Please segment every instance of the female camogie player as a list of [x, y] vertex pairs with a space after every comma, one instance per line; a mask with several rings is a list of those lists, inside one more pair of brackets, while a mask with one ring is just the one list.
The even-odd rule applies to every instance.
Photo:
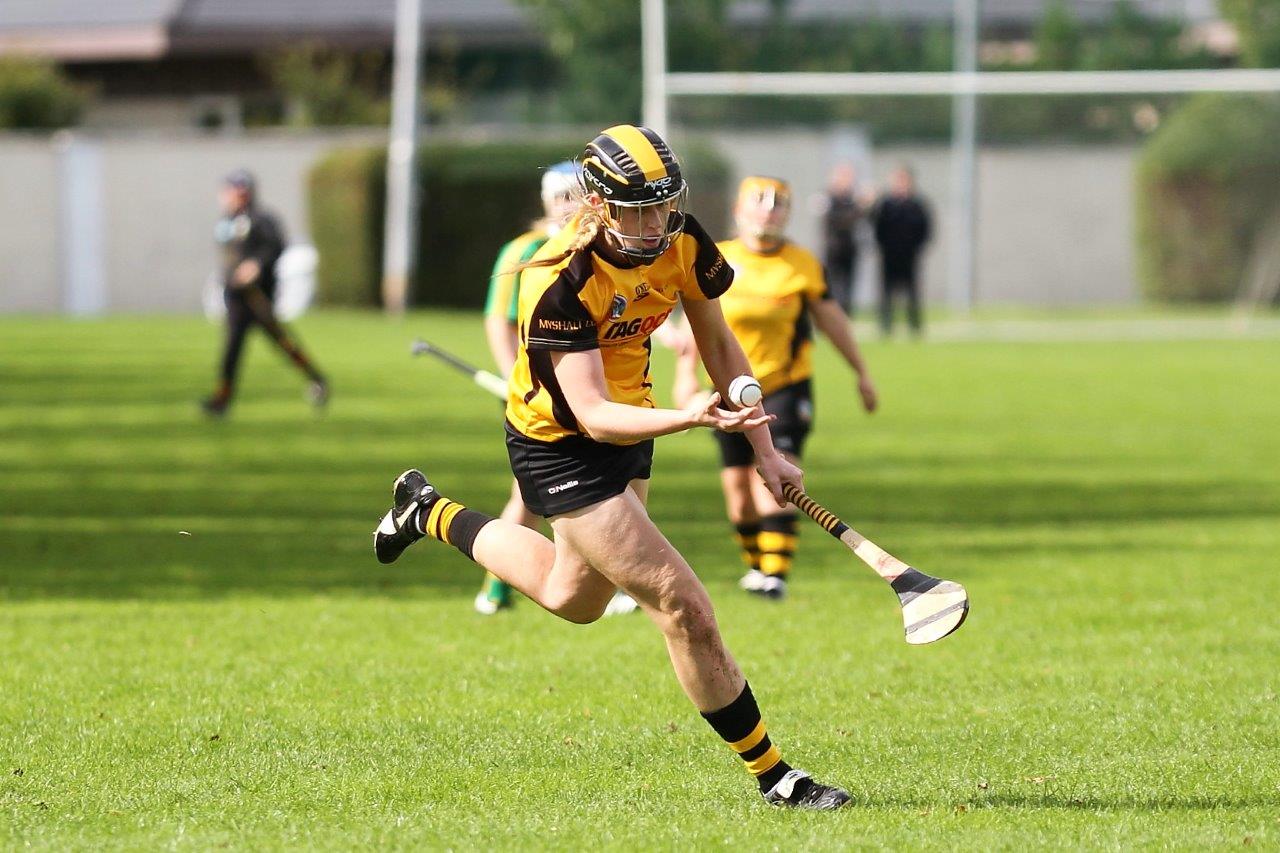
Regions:
[[723, 322], [717, 298], [728, 288], [734, 275], [714, 243], [683, 209], [687, 192], [677, 159], [655, 131], [621, 124], [604, 131], [586, 147], [579, 170], [584, 193], [577, 216], [524, 267], [519, 304], [519, 348], [510, 383], [506, 428], [509, 457], [527, 507], [550, 521], [555, 538], [465, 507], [439, 493], [419, 470], [404, 471], [393, 485], [394, 504], [374, 533], [377, 559], [388, 564], [424, 535], [449, 543], [558, 617], [584, 624], [600, 618], [616, 586], [630, 592], [663, 633], [678, 681], [705, 719], [743, 760], [769, 804], [834, 810], [849, 800], [847, 794], [789, 766], [768, 736], [752, 691], [722, 641], [708, 595], [691, 568], [650, 519], [645, 506], [655, 438], [699, 426], [748, 435], [765, 481], [781, 506], [783, 483], [801, 484], [802, 472], [773, 448], [762, 409], [720, 409], [717, 397], [684, 410], [656, 409], [650, 392], [649, 337], [680, 301], [709, 372], [719, 389], [750, 369], [746, 357]]
[[[775, 417], [770, 426], [774, 446], [791, 462], [799, 461], [813, 418], [811, 379], [812, 322], [824, 333], [858, 376], [858, 391], [867, 412], [876, 410], [877, 394], [842, 307], [829, 293], [820, 262], [810, 253], [785, 238], [791, 198], [788, 183], [772, 177], [746, 177], [740, 186], [734, 213], [738, 238], [720, 243], [718, 247], [735, 272], [735, 285], [719, 299], [726, 323], [743, 348], [764, 393], [764, 410]], [[753, 445], [738, 434], [716, 432], [722, 460], [721, 478], [730, 522], [734, 525], [748, 570], [739, 585], [750, 593], [777, 599], [783, 598], [797, 539], [797, 514], [792, 507], [780, 511], [768, 485], [756, 471]], [[680, 371], [691, 374], [696, 368], [696, 356], [681, 358]]]

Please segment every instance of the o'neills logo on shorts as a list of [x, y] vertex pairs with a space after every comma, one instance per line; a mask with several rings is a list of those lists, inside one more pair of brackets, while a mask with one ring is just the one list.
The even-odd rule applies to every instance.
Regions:
[[636, 318], [626, 322], [617, 322], [610, 325], [601, 340], [614, 340], [639, 335], [648, 335], [658, 328], [673, 312], [669, 309], [661, 314], [643, 318]]
[[565, 483], [553, 486], [548, 488], [548, 493], [553, 495], [574, 487], [580, 484], [578, 480], [572, 480]]
[[539, 318], [538, 321], [538, 329], [543, 330], [567, 332], [577, 331], [585, 328], [589, 325], [587, 321], [575, 321], [548, 319]]

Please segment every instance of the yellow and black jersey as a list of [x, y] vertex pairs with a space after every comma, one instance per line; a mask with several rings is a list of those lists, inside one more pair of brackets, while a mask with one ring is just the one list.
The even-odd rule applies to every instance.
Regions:
[[809, 304], [828, 297], [823, 267], [809, 251], [788, 242], [774, 252], [762, 253], [747, 249], [739, 239], [719, 243], [720, 251], [735, 271], [734, 287], [720, 299], [721, 307], [728, 326], [740, 343], [765, 395], [811, 377], [812, 330], [807, 308]]
[[500, 316], [512, 323], [517, 321], [519, 287], [522, 273], [514, 270], [518, 265], [527, 261], [547, 242], [548, 234], [539, 228], [524, 233], [505, 244], [500, 251], [492, 271], [484, 312], [485, 316]]
[[[555, 266], [527, 268], [522, 275], [518, 316], [519, 350], [510, 381], [506, 418], [516, 431], [532, 439], [548, 442], [582, 434], [552, 368], [551, 353], [600, 349], [608, 394], [613, 402], [653, 408], [650, 374], [650, 335], [669, 317], [679, 300], [705, 300], [720, 297], [733, 281], [733, 273], [715, 244], [693, 217], [687, 216], [682, 232], [653, 264], [628, 267], [615, 266], [590, 248], [576, 253]], [[548, 242], [533, 258], [554, 257], [564, 252], [576, 233], [576, 220]]]

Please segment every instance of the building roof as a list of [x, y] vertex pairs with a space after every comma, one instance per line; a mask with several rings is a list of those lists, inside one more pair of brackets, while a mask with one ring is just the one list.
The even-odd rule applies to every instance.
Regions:
[[[291, 39], [318, 38], [347, 43], [390, 44], [396, 0], [3, 0], [0, 4], [0, 52], [17, 51], [42, 54], [66, 62], [244, 51]], [[423, 0], [423, 21], [429, 38], [442, 33], [461, 43], [532, 42], [540, 38], [531, 13], [513, 0]], [[792, 0], [788, 14], [802, 20], [881, 18], [943, 24], [953, 15], [953, 0]], [[991, 26], [1029, 26], [1043, 15], [1046, 0], [983, 0], [982, 21]], [[1214, 0], [1135, 0], [1136, 7], [1147, 14], [1199, 22], [1217, 18]], [[749, 0], [731, 6], [733, 21], [747, 26], [767, 20], [770, 4], [764, 0]], [[1103, 20], [1119, 0], [1068, 0], [1082, 21]]]

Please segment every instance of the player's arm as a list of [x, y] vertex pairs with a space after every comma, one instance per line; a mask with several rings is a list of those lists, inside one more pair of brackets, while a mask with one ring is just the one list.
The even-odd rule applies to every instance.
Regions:
[[490, 351], [496, 364], [504, 376], [509, 376], [516, 361], [517, 333], [516, 324], [511, 322], [502, 314], [487, 314], [484, 319], [484, 327]]
[[564, 397], [580, 426], [592, 439], [605, 443], [628, 443], [680, 432], [693, 427], [708, 427], [728, 432], [743, 431], [766, 425], [770, 418], [758, 409], [725, 410], [718, 407], [719, 397], [714, 397], [703, 405], [692, 406], [686, 410], [668, 409], [653, 409], [616, 403], [610, 399], [607, 392], [602, 358], [598, 348], [573, 352], [553, 352], [551, 356], [553, 368]]
[[855, 340], [850, 324], [839, 304], [834, 299], [824, 298], [808, 302], [808, 308], [816, 327], [827, 337], [858, 376], [858, 388], [866, 412], [874, 412], [877, 406], [877, 394], [865, 362]]
[[[687, 300], [684, 304], [685, 312], [704, 365], [720, 395], [727, 395], [728, 386], [736, 376], [752, 374], [749, 362], [739, 343], [728, 328], [717, 300]], [[743, 431], [753, 447], [761, 476], [780, 506], [786, 505], [781, 488], [785, 482], [802, 488], [803, 471], [782, 457], [774, 447], [766, 420], [763, 425]]]
[[484, 310], [484, 327], [490, 351], [495, 363], [504, 377], [509, 376], [517, 359], [518, 335], [518, 315], [519, 273], [512, 270], [518, 262], [528, 259], [520, 257], [516, 241], [511, 241], [500, 251], [493, 267]]
[[682, 312], [670, 318], [654, 332], [653, 338], [676, 353], [675, 375], [672, 391], [672, 396], [676, 406], [682, 408], [686, 407], [701, 389], [697, 370], [699, 361], [696, 344]]

